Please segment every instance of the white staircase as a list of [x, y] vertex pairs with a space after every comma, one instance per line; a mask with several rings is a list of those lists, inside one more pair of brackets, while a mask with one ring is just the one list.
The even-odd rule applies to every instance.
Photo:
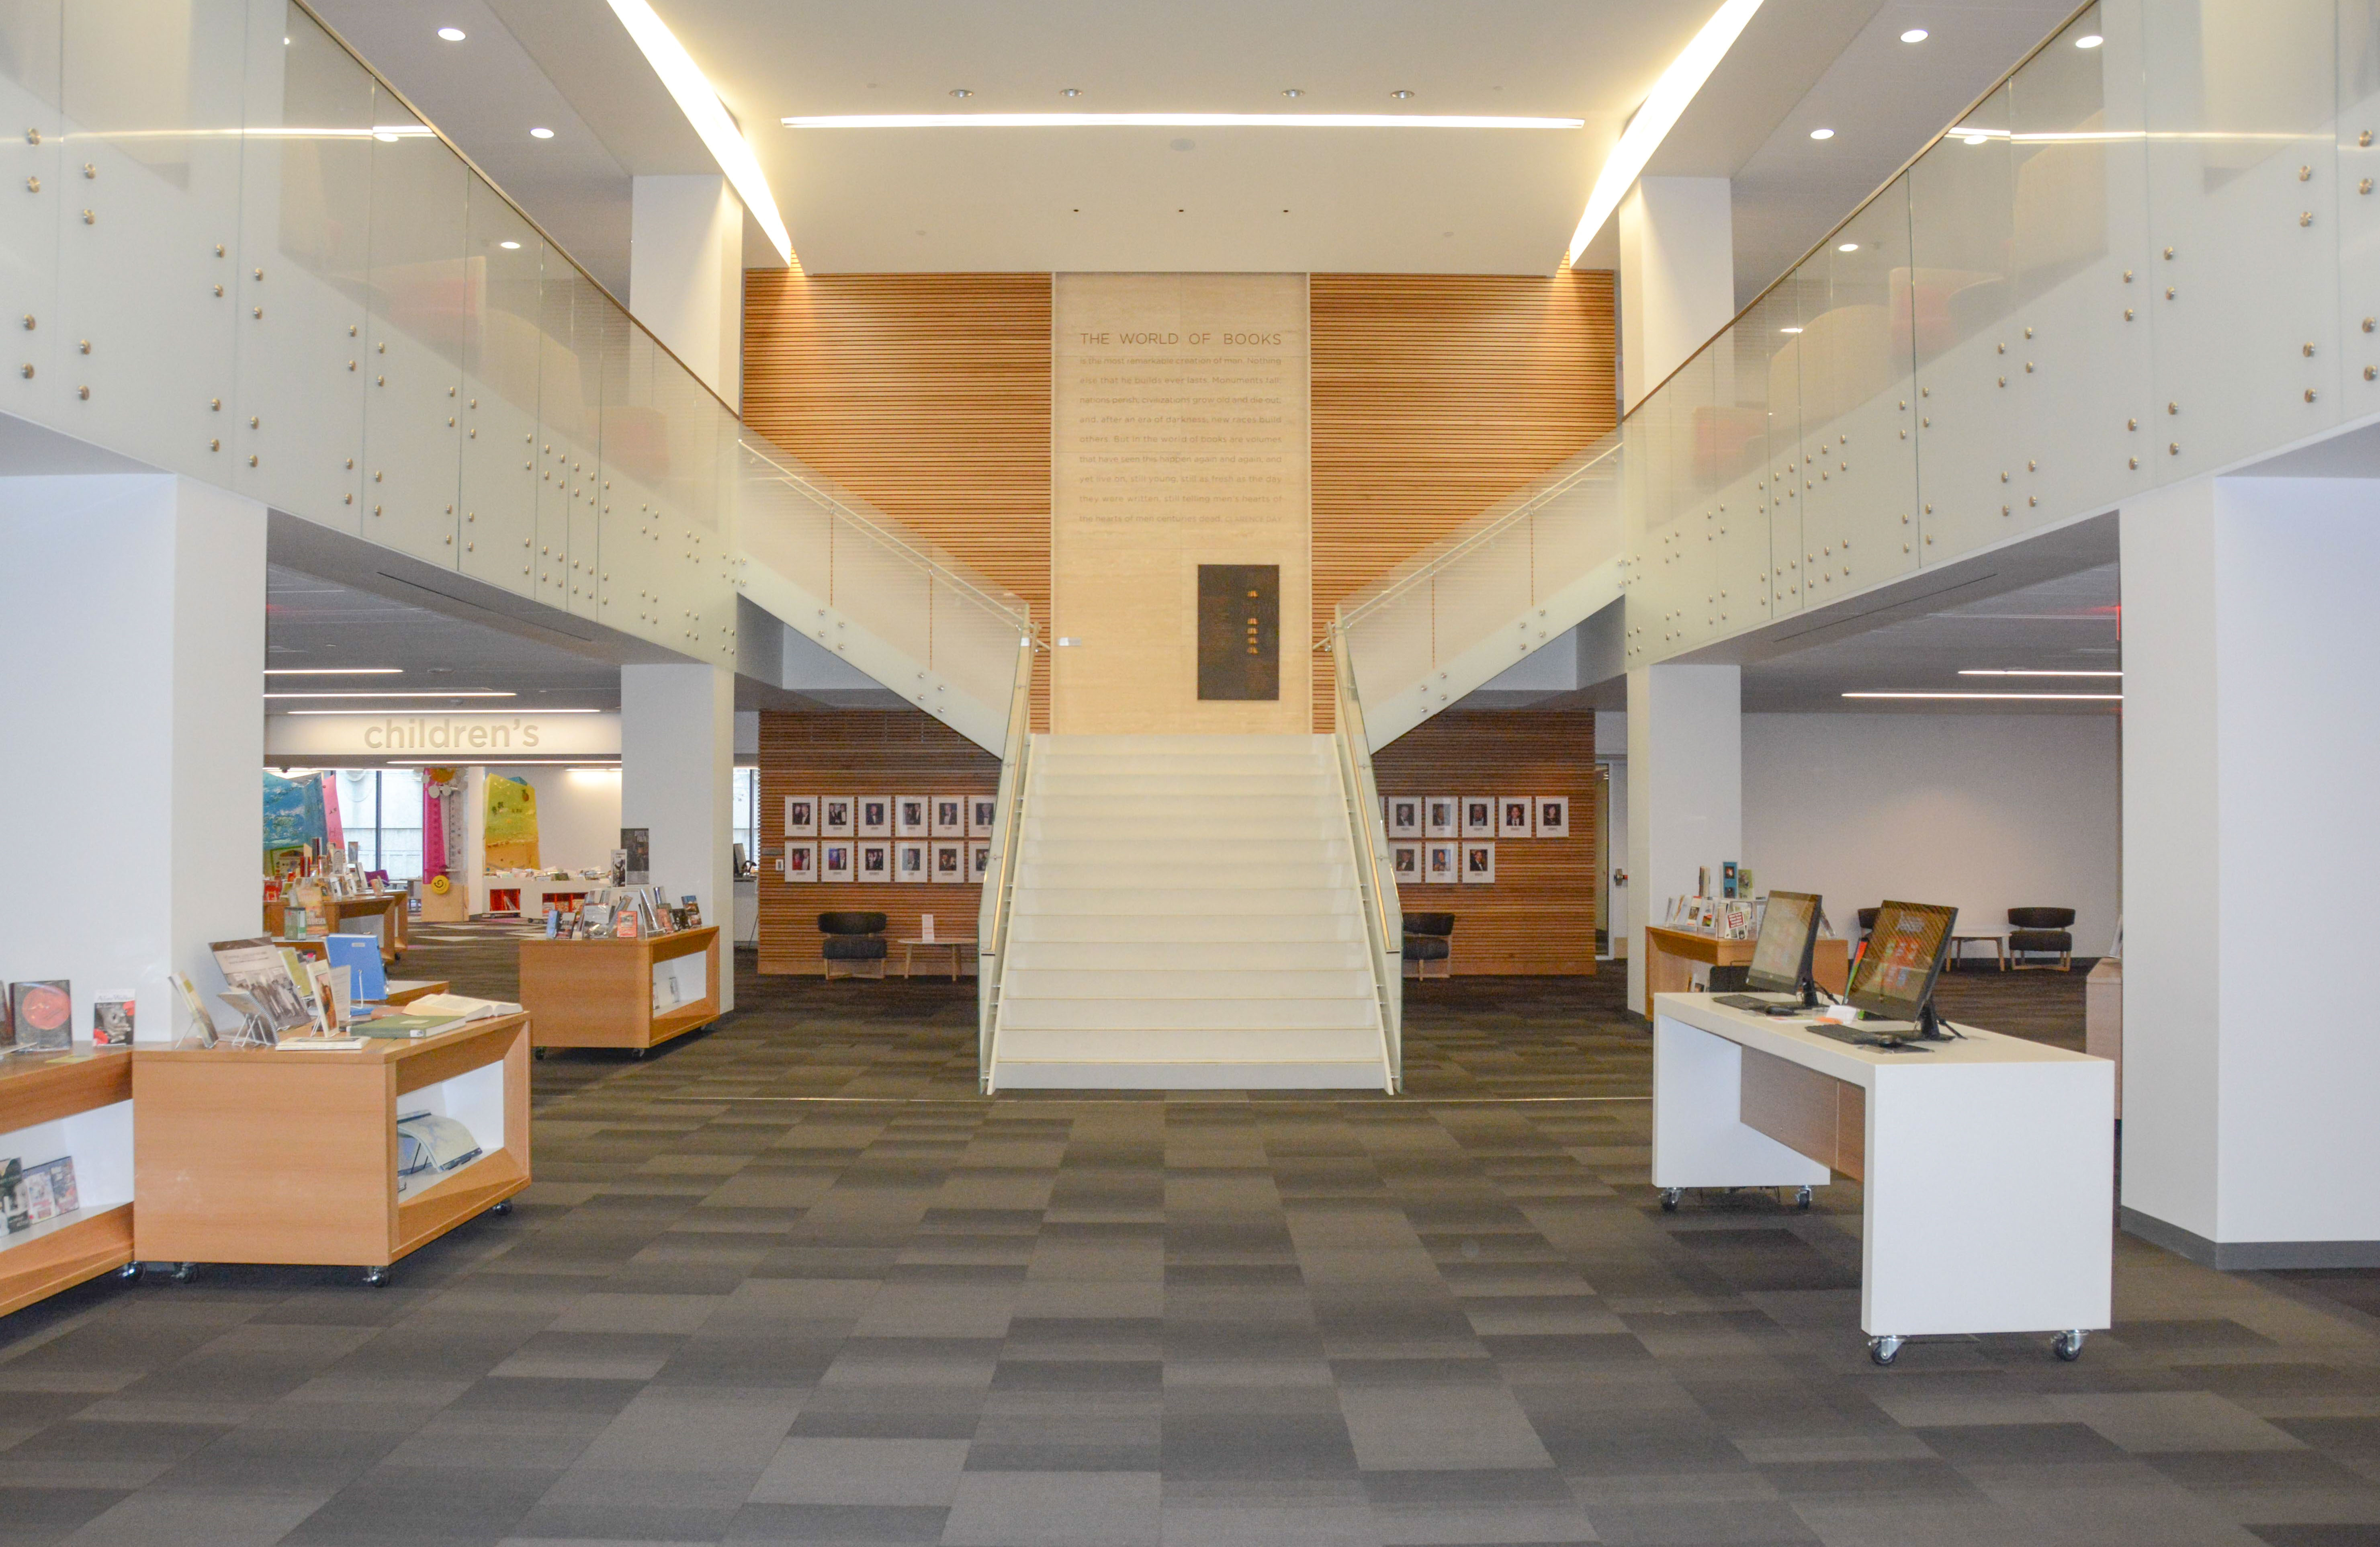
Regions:
[[991, 1089], [1393, 1089], [1349, 831], [1349, 804], [1326, 736], [1046, 736], [1034, 737], [1012, 907], [987, 1073]]

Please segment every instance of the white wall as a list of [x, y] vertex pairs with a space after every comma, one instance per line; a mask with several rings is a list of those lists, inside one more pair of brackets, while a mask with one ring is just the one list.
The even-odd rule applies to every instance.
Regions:
[[576, 769], [549, 766], [514, 767], [489, 765], [487, 774], [525, 781], [535, 789], [539, 825], [540, 864], [546, 868], [574, 870], [608, 866], [621, 830], [621, 775], [616, 769]]
[[2077, 953], [2101, 956], [2111, 939], [2119, 906], [2119, 724], [2113, 716], [1854, 714], [1750, 714], [1742, 718], [1743, 861], [1754, 867], [1757, 887], [1820, 892], [1838, 932], [1852, 934], [1858, 907], [1893, 899], [1955, 904], [1963, 927], [2003, 929], [2010, 906], [2073, 906]]

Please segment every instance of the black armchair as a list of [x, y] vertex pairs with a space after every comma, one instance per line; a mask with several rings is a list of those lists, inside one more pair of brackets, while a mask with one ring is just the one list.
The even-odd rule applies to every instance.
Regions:
[[865, 975], [879, 979], [883, 978], [890, 947], [882, 935], [888, 924], [888, 916], [880, 912], [825, 912], [819, 915], [818, 925], [823, 936], [822, 952], [825, 977], [834, 978], [838, 962], [844, 965], [845, 976], [861, 977], [863, 965], [872, 963], [875, 970]]
[[[2013, 969], [2044, 969], [2070, 970], [2072, 948], [2070, 927], [2077, 918], [2076, 909], [2064, 907], [2022, 907], [2010, 908], [2007, 915], [2010, 929], [2008, 938], [2009, 963]], [[2055, 955], [2057, 962], [2023, 960], [2027, 955]]]
[[1451, 977], [1451, 937], [1455, 926], [1455, 916], [1446, 913], [1405, 913], [1402, 917], [1402, 960], [1415, 964], [1415, 977], [1425, 979], [1428, 976], [1427, 964], [1434, 961], [1441, 964], [1440, 978]]

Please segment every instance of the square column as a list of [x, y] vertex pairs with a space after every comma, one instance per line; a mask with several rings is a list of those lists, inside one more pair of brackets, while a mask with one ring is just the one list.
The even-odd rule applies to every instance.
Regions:
[[2380, 481], [2246, 478], [2194, 481], [2129, 503], [2121, 512], [2125, 690], [2122, 769], [2125, 1026], [2122, 1217], [2129, 1230], [2225, 1269], [2380, 1265], [2380, 1196], [2363, 1182], [2380, 1170], [2380, 1128], [2370, 1098], [2380, 1086], [2380, 1017], [2362, 987], [2369, 949], [2337, 900], [2355, 894], [2380, 861], [2380, 810], [2372, 800], [2372, 770], [2380, 764], [2380, 635], [2370, 627], [2369, 577], [2380, 564]]
[[1643, 1005], [1645, 978], [1645, 927], [1659, 921], [1669, 897], [1694, 892], [1699, 869], [1709, 868], [1715, 886], [1722, 864], [1742, 858], [1742, 800], [1741, 672], [1735, 665], [1656, 665], [1629, 671], [1627, 693], [1627, 888], [1629, 1006]]
[[[719, 666], [692, 664], [623, 666], [622, 671], [622, 826], [650, 830], [651, 878], [673, 900], [690, 893], [698, 897], [704, 922], [721, 928], [723, 943], [733, 940], [733, 781], [735, 719], [733, 674]], [[721, 1011], [734, 1008], [733, 948], [722, 949]]]
[[139, 1041], [164, 1043], [188, 1029], [170, 977], [186, 971], [204, 995], [222, 986], [208, 944], [261, 933], [267, 511], [261, 504], [167, 474], [0, 478], [0, 713], [10, 728], [7, 757], [0, 758], [0, 800], [12, 814], [12, 883], [0, 894], [0, 933], [7, 938], [11, 979], [70, 979], [78, 1044], [89, 1041], [91, 1002], [100, 995], [135, 994]]

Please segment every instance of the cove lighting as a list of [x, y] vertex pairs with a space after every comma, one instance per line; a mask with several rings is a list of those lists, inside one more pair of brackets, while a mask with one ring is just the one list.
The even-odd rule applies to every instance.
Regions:
[[1804, 330], [1800, 326], [1787, 326], [1779, 330], [1785, 335], [1801, 335]]
[[765, 234], [785, 262], [793, 262], [793, 246], [757, 156], [698, 67], [646, 0], [609, 0], [612, 6]]
[[510, 691], [424, 689], [420, 690], [342, 690], [287, 692], [268, 692], [262, 695], [267, 700], [378, 699], [463, 699], [514, 698], [516, 694]]
[[392, 667], [360, 667], [357, 668], [264, 668], [264, 676], [344, 676], [365, 675], [402, 675], [404, 669]]
[[1840, 695], [1848, 700], [2009, 700], [2043, 701], [2121, 701], [2123, 694], [2095, 694], [2032, 692], [1906, 691], [1852, 691]]
[[451, 43], [458, 43], [466, 40], [467, 34], [462, 29], [450, 26], [437, 29], [437, 36], [443, 41]]
[[1592, 189], [1584, 215], [1568, 247], [1568, 261], [1573, 264], [1609, 220], [1664, 139], [1758, 9], [1762, 0], [1726, 0], [1661, 75], [1620, 137]]
[[780, 121], [787, 128], [1030, 128], [1091, 127], [1111, 128], [1384, 128], [1524, 129], [1579, 129], [1585, 124], [1584, 119], [1566, 117], [1398, 114], [1375, 115], [1180, 113], [961, 113], [788, 116]]
[[2010, 669], [1972, 668], [1960, 670], [1959, 675], [1979, 676], [2109, 678], [2120, 678], [2124, 674], [2119, 670]]
[[1900, 41], [1906, 43], [1917, 43], [1925, 41], [1929, 35], [1928, 31], [1922, 28], [1914, 28], [1900, 33]]

